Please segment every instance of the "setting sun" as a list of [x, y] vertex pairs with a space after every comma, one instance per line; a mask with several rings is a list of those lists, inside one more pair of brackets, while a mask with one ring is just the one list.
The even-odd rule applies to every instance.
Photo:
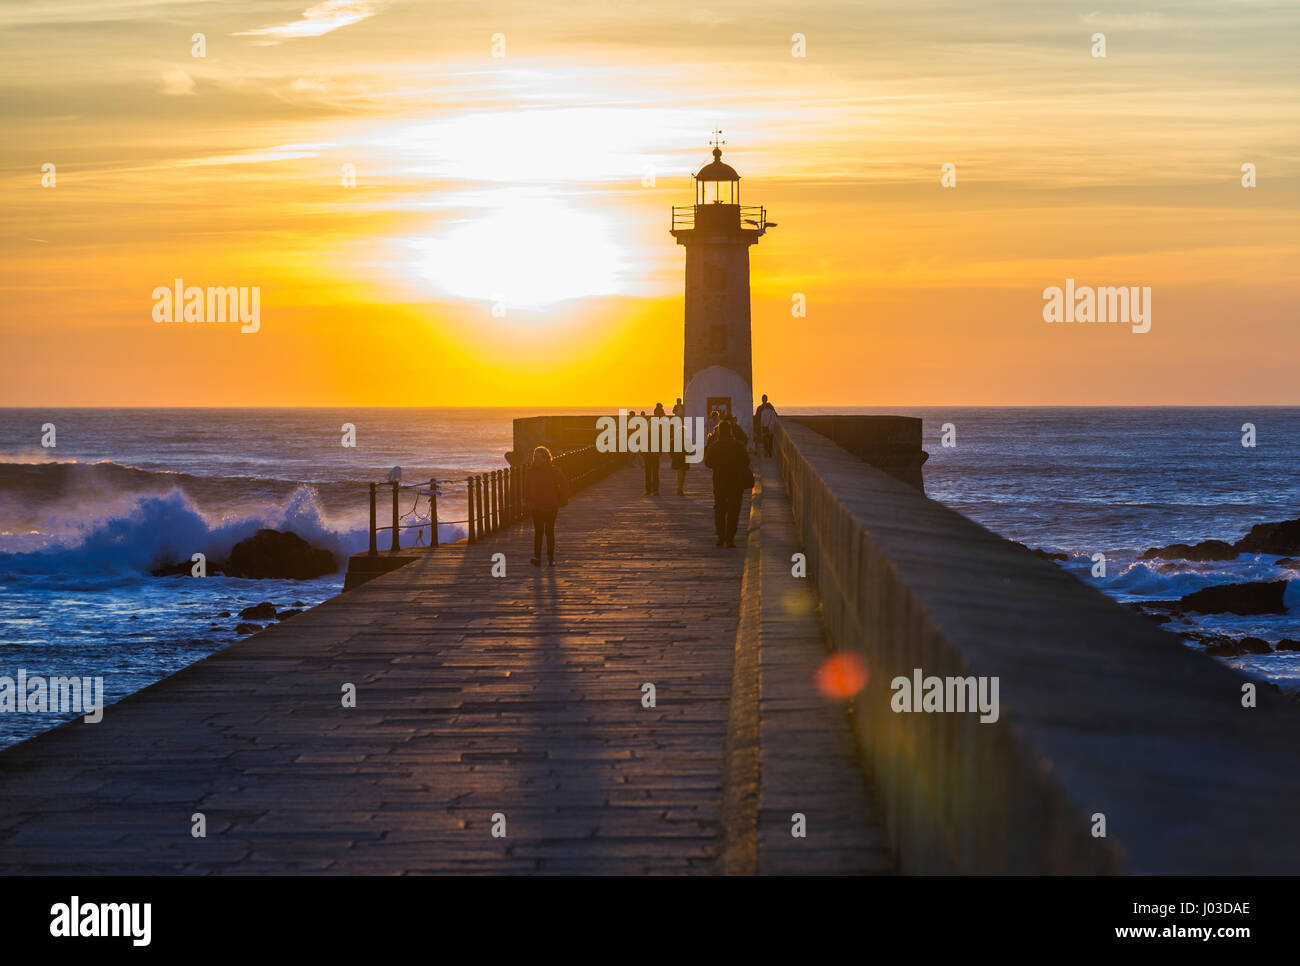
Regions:
[[498, 313], [513, 308], [535, 308], [570, 299], [625, 294], [632, 270], [620, 245], [611, 219], [559, 200], [530, 196], [503, 189], [483, 194], [481, 205], [469, 209], [463, 218], [443, 223], [433, 237], [409, 239], [411, 273], [429, 285], [430, 293], [498, 304]]

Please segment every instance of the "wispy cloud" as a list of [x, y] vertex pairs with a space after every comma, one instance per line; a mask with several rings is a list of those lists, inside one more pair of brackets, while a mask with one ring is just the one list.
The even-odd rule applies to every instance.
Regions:
[[328, 143], [317, 143], [313, 144], [288, 144], [248, 151], [237, 154], [183, 159], [149, 166], [154, 169], [192, 167], [239, 164], [257, 164], [317, 157], [321, 151], [335, 146]]
[[300, 19], [285, 24], [238, 32], [235, 36], [258, 36], [276, 38], [316, 37], [367, 19], [376, 13], [376, 4], [367, 0], [326, 0], [305, 10]]

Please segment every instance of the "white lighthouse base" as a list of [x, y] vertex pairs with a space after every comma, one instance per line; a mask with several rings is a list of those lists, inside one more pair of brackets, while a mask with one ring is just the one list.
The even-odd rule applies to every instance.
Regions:
[[722, 366], [710, 366], [696, 373], [686, 385], [683, 399], [687, 416], [708, 418], [711, 404], [715, 407], [724, 406], [729, 414], [736, 416], [739, 424], [746, 434], [752, 436], [752, 421], [753, 413], [752, 390], [748, 382], [735, 371]]

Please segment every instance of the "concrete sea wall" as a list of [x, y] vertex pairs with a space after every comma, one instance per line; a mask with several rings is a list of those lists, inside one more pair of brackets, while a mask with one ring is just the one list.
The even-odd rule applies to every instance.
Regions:
[[[811, 579], [817, 584], [826, 624], [837, 649], [861, 656], [870, 676], [854, 704], [855, 726], [880, 795], [902, 871], [910, 873], [1300, 873], [1300, 710], [1260, 682], [1255, 707], [1243, 706], [1245, 676], [1185, 647], [1177, 638], [1105, 597], [1100, 591], [887, 475], [807, 426], [786, 418], [778, 420], [777, 445]], [[978, 713], [893, 711], [891, 682], [920, 669], [925, 676], [998, 678], [1000, 713], [996, 722], [981, 723]]]

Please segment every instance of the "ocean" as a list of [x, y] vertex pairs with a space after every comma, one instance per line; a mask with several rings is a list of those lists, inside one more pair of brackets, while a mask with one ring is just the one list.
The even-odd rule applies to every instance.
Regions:
[[[0, 675], [102, 676], [109, 704], [237, 640], [238, 611], [266, 600], [281, 608], [314, 606], [341, 591], [344, 572], [305, 581], [150, 576], [151, 568], [202, 552], [215, 561], [260, 527], [290, 529], [339, 559], [367, 547], [368, 482], [384, 480], [395, 465], [407, 483], [503, 468], [514, 416], [602, 411], [584, 407], [567, 409], [0, 409]], [[788, 413], [867, 412], [921, 416], [924, 423], [926, 493], [1006, 537], [1069, 557], [1061, 565], [1121, 601], [1172, 599], [1212, 584], [1293, 577], [1269, 555], [1244, 555], [1227, 562], [1138, 561], [1144, 548], [1207, 539], [1236, 540], [1255, 523], [1300, 518], [1300, 408], [861, 408], [788, 409]], [[1200, 615], [1165, 625], [1175, 632], [1300, 639], [1300, 586], [1292, 582], [1285, 616]], [[1219, 659], [1291, 691], [1300, 686], [1300, 651]], [[21, 740], [73, 715], [2, 714], [0, 747]], [[463, 487], [447, 486], [439, 499], [440, 539], [463, 537]], [[403, 522], [427, 521], [427, 504], [404, 496]], [[1096, 552], [1108, 558], [1105, 579], [1090, 576]], [[1245, 423], [1255, 426], [1256, 446], [1241, 446]], [[355, 447], [343, 446], [345, 423], [355, 427]], [[940, 445], [945, 425], [952, 424], [954, 446]], [[54, 447], [42, 446], [47, 424], [54, 424]], [[380, 523], [391, 513], [381, 490]]]

